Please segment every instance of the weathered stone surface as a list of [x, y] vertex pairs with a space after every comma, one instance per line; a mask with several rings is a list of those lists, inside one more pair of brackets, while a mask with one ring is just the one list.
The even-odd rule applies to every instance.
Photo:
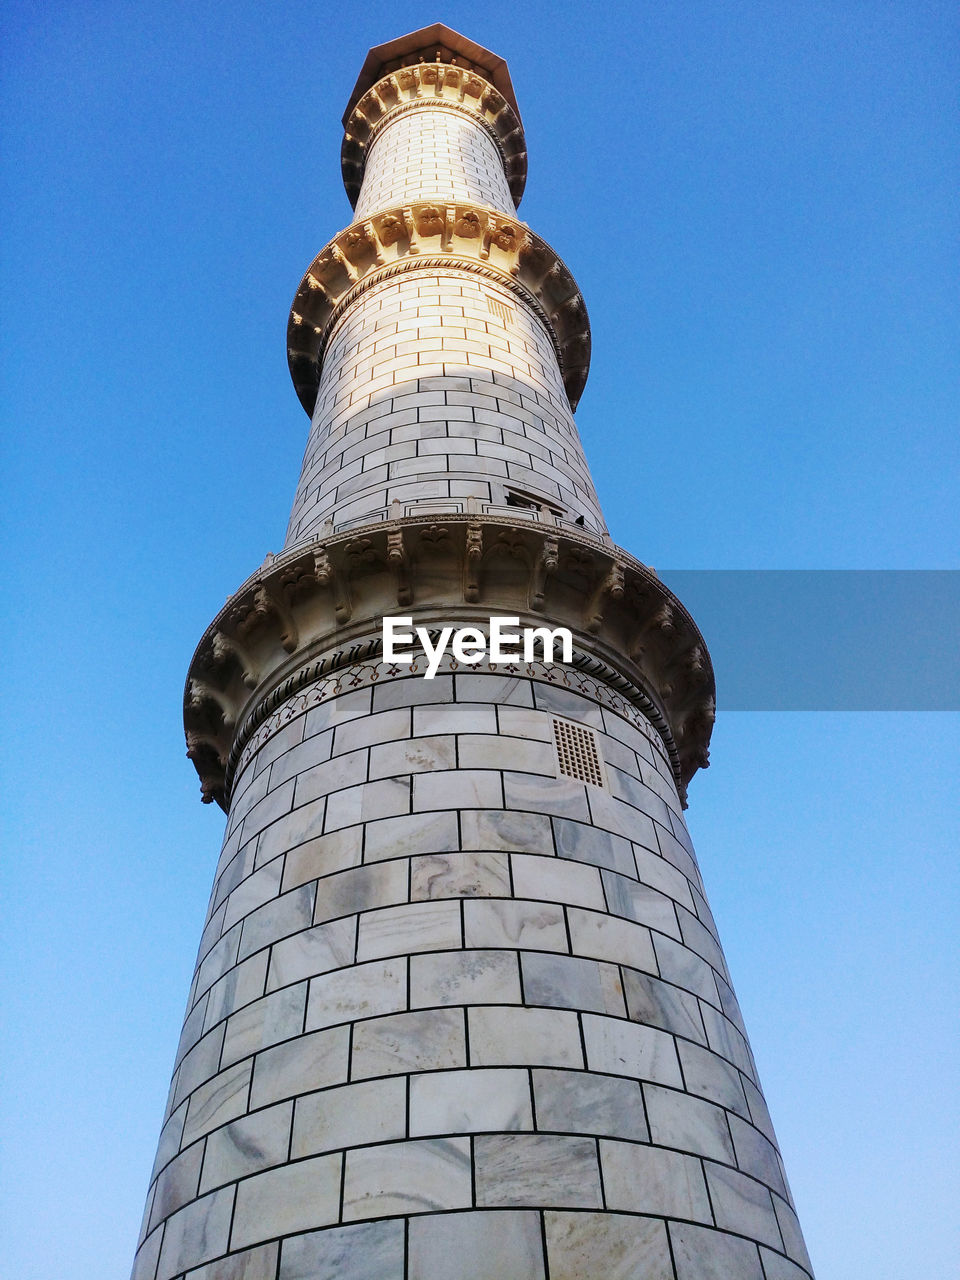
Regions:
[[448, 1280], [453, 1265], [459, 1280], [502, 1280], [506, 1277], [522, 1277], [526, 1280], [543, 1280], [544, 1273], [539, 1216], [533, 1212], [494, 1211], [464, 1212], [410, 1219], [409, 1280]]
[[622, 1138], [638, 1141], [649, 1141], [649, 1136], [640, 1084], [636, 1081], [610, 1076], [564, 1070], [533, 1070], [533, 1082], [538, 1130], [579, 1133]]
[[674, 1280], [665, 1224], [656, 1218], [596, 1213], [547, 1211], [544, 1217], [551, 1280], [590, 1280], [602, 1276], [604, 1280]]
[[301, 1161], [271, 1170], [241, 1181], [237, 1187], [237, 1199], [231, 1235], [232, 1246], [237, 1249], [276, 1236], [301, 1231], [308, 1227], [336, 1222], [338, 1217], [342, 1156], [338, 1154]]
[[462, 1138], [439, 1138], [360, 1148], [348, 1152], [344, 1188], [344, 1219], [350, 1221], [406, 1213], [411, 1214], [468, 1207], [471, 1201], [471, 1166], [469, 1142]]
[[587, 1138], [532, 1134], [501, 1134], [494, 1136], [480, 1136], [474, 1142], [477, 1203], [484, 1206], [518, 1206], [552, 1204], [562, 1207], [600, 1208], [602, 1201], [596, 1143]]
[[531, 1130], [533, 1126], [530, 1084], [526, 1070], [484, 1069], [475, 1067], [467, 1071], [452, 1071], [410, 1076], [410, 1130], [412, 1136]]
[[278, 1280], [344, 1280], [348, 1275], [351, 1280], [404, 1280], [404, 1224], [401, 1219], [363, 1223], [289, 1237], [283, 1241]]

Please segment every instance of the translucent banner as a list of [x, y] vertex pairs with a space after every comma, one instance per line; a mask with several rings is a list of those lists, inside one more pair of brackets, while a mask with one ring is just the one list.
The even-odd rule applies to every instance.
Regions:
[[838, 570], [730, 571], [658, 570], [659, 576], [689, 610], [705, 638], [716, 672], [718, 710], [807, 710], [870, 711], [960, 710], [960, 571], [884, 571]]

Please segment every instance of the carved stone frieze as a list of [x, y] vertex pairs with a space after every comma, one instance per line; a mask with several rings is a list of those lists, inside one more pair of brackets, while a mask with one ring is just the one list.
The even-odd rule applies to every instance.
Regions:
[[[577, 666], [594, 669], [656, 727], [669, 756], [681, 797], [692, 774], [706, 763], [715, 705], [713, 671], [703, 639], [686, 610], [652, 571], [606, 540], [566, 529], [486, 514], [445, 515], [441, 525], [431, 516], [394, 519], [296, 547], [265, 564], [227, 602], [202, 639], [191, 664], [183, 705], [189, 753], [201, 777], [203, 798], [226, 805], [236, 763], [246, 739], [267, 713], [315, 673], [319, 655], [337, 649], [346, 664], [378, 652], [384, 614], [410, 613], [416, 625], [484, 626], [491, 615], [518, 616], [522, 626], [566, 626], [573, 633]], [[242, 644], [232, 641], [242, 620]]]
[[441, 207], [434, 202], [419, 202], [379, 212], [365, 222], [346, 228], [320, 252], [304, 276], [293, 302], [287, 331], [288, 361], [296, 392], [306, 412], [313, 415], [325, 348], [338, 319], [359, 295], [383, 281], [405, 271], [459, 269], [497, 280], [533, 309], [551, 337], [571, 407], [575, 409], [588, 376], [591, 345], [589, 318], [574, 278], [552, 248], [522, 223], [481, 205], [457, 201]]
[[524, 133], [517, 113], [500, 92], [484, 78], [467, 68], [434, 62], [426, 62], [397, 70], [383, 77], [356, 102], [345, 122], [345, 133], [341, 151], [341, 165], [344, 185], [352, 205], [356, 205], [362, 184], [367, 152], [378, 132], [400, 114], [425, 108], [452, 111], [467, 115], [488, 133], [501, 157], [514, 204], [519, 205], [526, 181], [527, 157]]

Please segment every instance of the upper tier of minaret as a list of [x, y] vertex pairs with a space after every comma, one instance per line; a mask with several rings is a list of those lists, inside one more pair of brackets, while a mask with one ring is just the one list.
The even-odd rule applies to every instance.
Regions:
[[312, 425], [285, 545], [288, 549], [337, 530], [396, 518], [481, 511], [564, 524], [603, 534], [606, 527], [571, 413], [586, 380], [590, 346], [587, 312], [573, 277], [549, 245], [515, 217], [527, 170], [524, 135], [506, 65], [492, 53], [439, 25], [372, 50], [345, 112], [342, 166], [347, 193], [355, 205], [354, 221], [316, 256], [294, 299], [288, 335], [291, 374]]
[[526, 149], [521, 120], [507, 66], [501, 58], [439, 23], [370, 50], [343, 117], [345, 131], [341, 157], [344, 182], [358, 219], [407, 199], [430, 197], [474, 201], [511, 213], [520, 202], [526, 178]]
[[[397, 111], [389, 114], [374, 134], [366, 152], [362, 187], [354, 210], [357, 220], [383, 209], [421, 199], [469, 201], [493, 207], [510, 215], [514, 207], [503, 163], [491, 132], [485, 128], [478, 113], [443, 110], [429, 100], [422, 104], [427, 110]], [[420, 108], [422, 102], [415, 99], [409, 104]], [[411, 76], [425, 74], [418, 68]]]

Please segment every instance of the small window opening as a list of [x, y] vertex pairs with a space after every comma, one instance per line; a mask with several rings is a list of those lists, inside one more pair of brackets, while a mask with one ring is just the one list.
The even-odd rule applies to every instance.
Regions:
[[605, 787], [602, 761], [596, 737], [593, 731], [585, 727], [555, 718], [553, 724], [559, 772], [564, 775], [601, 788]]
[[547, 513], [559, 518], [564, 518], [567, 512], [561, 507], [557, 507], [523, 491], [506, 489], [505, 494], [506, 505]]

